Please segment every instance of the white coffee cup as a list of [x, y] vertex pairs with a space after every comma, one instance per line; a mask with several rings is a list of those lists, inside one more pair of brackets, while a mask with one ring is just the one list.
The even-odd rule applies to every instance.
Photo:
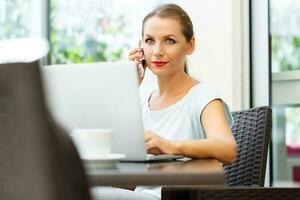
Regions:
[[110, 154], [113, 134], [113, 130], [111, 129], [74, 129], [71, 134], [71, 136], [78, 150], [81, 157], [81, 158], [88, 159], [97, 159], [97, 157], [102, 157], [106, 155]]

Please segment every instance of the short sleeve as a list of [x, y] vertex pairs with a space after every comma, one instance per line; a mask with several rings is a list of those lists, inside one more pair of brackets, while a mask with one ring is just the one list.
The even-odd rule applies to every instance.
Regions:
[[225, 113], [227, 121], [228, 124], [231, 129], [234, 123], [234, 119], [229, 107], [222, 99], [220, 99], [223, 103], [224, 105]]
[[212, 89], [206, 85], [199, 85], [199, 87], [194, 90], [192, 95], [191, 98], [191, 109], [193, 118], [193, 122], [195, 126], [197, 125], [201, 131], [201, 132], [205, 133], [204, 132], [200, 119], [200, 117], [204, 109], [208, 104], [214, 100], [219, 99], [223, 103], [224, 107], [224, 109], [228, 125], [231, 127], [233, 126], [234, 120], [231, 112], [229, 108], [229, 107], [219, 95]]

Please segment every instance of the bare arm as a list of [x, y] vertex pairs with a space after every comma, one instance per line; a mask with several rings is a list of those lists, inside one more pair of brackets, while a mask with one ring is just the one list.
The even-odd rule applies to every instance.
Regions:
[[206, 139], [196, 140], [178, 141], [174, 141], [166, 140], [162, 138], [151, 132], [146, 133], [146, 140], [147, 148], [149, 153], [158, 154], [179, 154], [195, 158], [215, 158], [219, 160], [224, 162], [229, 163], [233, 162], [236, 158], [236, 144], [232, 133], [230, 128], [227, 123], [223, 103], [219, 100], [213, 100], [204, 109], [200, 118], [207, 137]]

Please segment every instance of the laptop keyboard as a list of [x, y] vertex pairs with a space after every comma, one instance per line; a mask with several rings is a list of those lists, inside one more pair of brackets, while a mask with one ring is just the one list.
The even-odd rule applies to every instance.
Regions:
[[169, 160], [174, 160], [182, 158], [184, 158], [184, 156], [180, 155], [171, 155], [163, 154], [159, 155], [147, 154], [147, 160], [150, 161], [158, 161], [162, 160], [160, 161]]

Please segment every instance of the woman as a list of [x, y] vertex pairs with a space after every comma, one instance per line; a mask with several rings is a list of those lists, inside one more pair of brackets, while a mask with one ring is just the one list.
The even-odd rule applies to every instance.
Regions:
[[[174, 4], [165, 4], [158, 7], [148, 14], [143, 20], [142, 37], [143, 49], [139, 48], [133, 49], [129, 54], [129, 59], [135, 61], [137, 66], [143, 64], [144, 70], [147, 68], [153, 72], [157, 77], [158, 83], [158, 89], [149, 94], [148, 103], [144, 108], [143, 112], [144, 124], [146, 130], [145, 139], [148, 153], [155, 154], [178, 154], [193, 158], [215, 158], [222, 162], [229, 163], [233, 162], [236, 158], [236, 144], [230, 127], [232, 124], [232, 117], [227, 106], [215, 92], [207, 85], [192, 78], [187, 71], [186, 56], [193, 53], [195, 45], [195, 41], [192, 22], [186, 12], [181, 8]], [[160, 187], [146, 187], [138, 186], [135, 191], [135, 195], [148, 195], [144, 199], [151, 198], [156, 199], [160, 199]], [[140, 77], [141, 83], [144, 77]]]

